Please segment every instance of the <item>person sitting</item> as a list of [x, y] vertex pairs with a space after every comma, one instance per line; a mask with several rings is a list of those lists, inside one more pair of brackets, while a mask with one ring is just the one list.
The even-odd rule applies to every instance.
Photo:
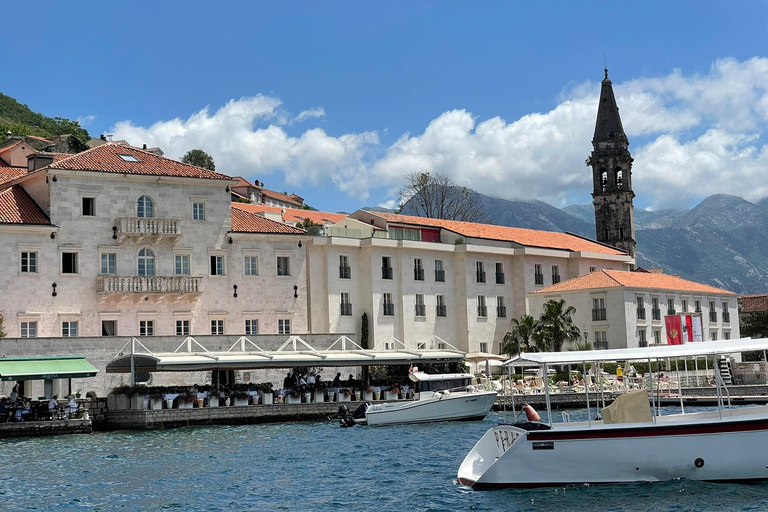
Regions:
[[332, 388], [340, 388], [342, 384], [341, 383], [341, 374], [339, 371], [332, 382]]
[[15, 417], [16, 421], [23, 421], [24, 417], [29, 414], [31, 406], [30, 402], [24, 397], [16, 410]]

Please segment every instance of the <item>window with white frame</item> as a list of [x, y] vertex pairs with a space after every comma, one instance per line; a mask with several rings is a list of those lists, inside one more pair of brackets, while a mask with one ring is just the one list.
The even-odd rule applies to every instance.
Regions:
[[699, 300], [695, 300], [694, 304], [695, 304], [694, 312], [699, 313], [703, 312], [702, 311], [701, 306], [701, 301]]
[[62, 261], [61, 274], [79, 274], [78, 256], [78, 252], [62, 252]]
[[101, 320], [101, 328], [102, 326], [101, 335], [103, 336], [113, 336], [117, 335], [117, 320]]
[[497, 317], [501, 318], [505, 318], [507, 316], [506, 312], [506, 308], [505, 299], [503, 296], [497, 296]]
[[190, 320], [176, 320], [176, 336], [190, 336]]
[[594, 348], [597, 350], [604, 350], [608, 349], [607, 331], [595, 331], [595, 337]]
[[278, 319], [278, 334], [290, 334], [291, 332], [291, 323], [290, 319]]
[[210, 255], [210, 276], [224, 276], [224, 255]]
[[638, 332], [638, 346], [641, 347], [647, 347], [647, 330], [645, 329], [639, 329]]
[[681, 303], [681, 312], [686, 313], [688, 312], [688, 300], [682, 300]]
[[101, 253], [100, 257], [101, 263], [101, 275], [112, 275], [116, 274], [116, 253]]
[[710, 337], [711, 341], [717, 341], [717, 331], [711, 331], [710, 333]]
[[589, 269], [589, 273], [592, 273], [596, 271], [597, 269], [598, 268], [594, 266], [590, 266]]
[[224, 319], [214, 319], [210, 321], [211, 329], [211, 335], [224, 335]]
[[139, 320], [139, 336], [154, 336], [154, 320]]
[[352, 307], [351, 300], [349, 292], [340, 292], [340, 312], [341, 316], [352, 316]]
[[443, 260], [435, 260], [435, 282], [445, 282], [445, 274]]
[[484, 353], [488, 353], [488, 343], [486, 342], [481, 342], [479, 346], [480, 348], [480, 352]]
[[33, 338], [37, 337], [37, 321], [22, 321], [20, 325], [20, 337], [25, 338]]
[[290, 257], [286, 256], [277, 256], [277, 276], [290, 276]]
[[553, 265], [552, 268], [552, 284], [556, 284], [560, 282], [561, 278], [558, 265]]
[[730, 313], [728, 307], [728, 302], [723, 302], [721, 303], [722, 309], [722, 313], [723, 323], [730, 323]]
[[392, 293], [383, 293], [383, 316], [394, 316], [394, 304], [393, 302]]
[[78, 321], [62, 321], [62, 337], [77, 337], [78, 329]]
[[137, 217], [142, 218], [154, 218], [154, 207], [153, 202], [151, 198], [145, 195], [139, 198], [137, 204]]
[[194, 202], [193, 205], [193, 220], [197, 220], [200, 221], [205, 220], [205, 204], [201, 202]]
[[244, 256], [244, 268], [246, 276], [257, 276], [259, 273], [258, 266], [258, 256]]
[[667, 299], [667, 315], [671, 316], [676, 314], [675, 307], [674, 299]]
[[38, 269], [37, 265], [38, 257], [38, 253], [33, 251], [21, 251], [21, 264], [20, 271], [23, 273], [37, 273]]
[[424, 300], [424, 294], [415, 294], [415, 316], [422, 317], [426, 316], [426, 308]]
[[606, 314], [605, 297], [593, 297], [592, 321], [606, 321]]
[[656, 329], [653, 330], [653, 335], [654, 343], [656, 344], [660, 344], [661, 342], [661, 331]]
[[174, 268], [175, 275], [190, 275], [190, 255], [186, 254], [176, 254], [175, 257], [175, 270]]
[[351, 279], [351, 268], [349, 264], [349, 257], [346, 255], [340, 255], [339, 260], [339, 275], [340, 279]]
[[543, 285], [544, 283], [544, 278], [541, 264], [535, 264], [534, 267], [534, 276], [535, 284], [538, 285]]
[[730, 338], [730, 331], [723, 331], [723, 339], [725, 340], [729, 340]]
[[144, 248], [139, 251], [138, 256], [138, 276], [149, 277], [156, 275], [155, 274], [154, 253], [148, 248]]
[[444, 295], [436, 295], [436, 317], [446, 317], [447, 313]]
[[486, 281], [486, 274], [484, 268], [484, 262], [480, 261], [476, 261], [476, 282], [479, 283], [485, 283]]
[[258, 335], [259, 331], [258, 326], [258, 319], [245, 319], [245, 335]]
[[487, 317], [486, 297], [480, 294], [477, 298], [477, 311], [478, 317]]
[[422, 258], [414, 258], [414, 280], [419, 281], [424, 281], [424, 271], [422, 262]]

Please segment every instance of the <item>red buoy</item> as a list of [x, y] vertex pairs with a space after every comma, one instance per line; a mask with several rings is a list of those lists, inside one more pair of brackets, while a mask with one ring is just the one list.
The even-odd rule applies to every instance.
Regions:
[[539, 421], [541, 420], [539, 415], [532, 406], [531, 406], [527, 404], [522, 408], [525, 413], [528, 420], [529, 421]]

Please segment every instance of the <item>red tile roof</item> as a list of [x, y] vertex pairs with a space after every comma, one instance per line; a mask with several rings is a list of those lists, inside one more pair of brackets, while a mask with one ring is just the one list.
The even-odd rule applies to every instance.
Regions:
[[279, 234], [306, 234], [306, 231], [288, 225], [283, 223], [274, 221], [238, 208], [232, 208], [232, 231], [242, 233], [256, 233]]
[[23, 176], [27, 174], [27, 167], [13, 167], [6, 164], [0, 158], [0, 185], [14, 180]]
[[739, 297], [740, 311], [744, 313], [763, 312], [768, 312], [768, 294], [754, 294], [750, 295], [744, 295]]
[[[57, 169], [105, 172], [110, 173], [167, 176], [213, 179], [232, 180], [229, 176], [202, 168], [180, 162], [129, 146], [112, 143], [106, 143], [80, 153], [61, 159], [47, 167]], [[120, 155], [125, 155], [135, 157], [139, 162], [125, 161]]]
[[309, 218], [313, 223], [325, 225], [328, 224], [334, 224], [348, 217], [348, 214], [334, 213], [300, 209], [276, 207], [257, 204], [253, 204], [233, 202], [231, 207], [257, 214], [265, 212], [276, 213], [283, 213], [282, 218], [284, 222], [293, 222], [300, 223]]
[[474, 223], [377, 212], [367, 212], [381, 217], [392, 223], [409, 224], [430, 227], [439, 227], [467, 237], [485, 239], [508, 241], [525, 246], [558, 249], [579, 252], [586, 252], [617, 255], [626, 254], [621, 251], [575, 235], [564, 233]]
[[284, 194], [264, 188], [261, 188], [261, 193], [266, 196], [280, 201], [298, 206], [301, 206], [299, 202]]
[[31, 198], [22, 187], [16, 185], [0, 192], [0, 224], [22, 224], [45, 225], [51, 225], [50, 221], [45, 214]]
[[675, 275], [614, 270], [600, 270], [584, 275], [578, 276], [556, 284], [531, 292], [532, 294], [556, 292], [563, 292], [593, 289], [625, 287], [629, 288], [665, 290], [696, 293], [705, 293], [737, 295], [730, 291], [687, 280]]

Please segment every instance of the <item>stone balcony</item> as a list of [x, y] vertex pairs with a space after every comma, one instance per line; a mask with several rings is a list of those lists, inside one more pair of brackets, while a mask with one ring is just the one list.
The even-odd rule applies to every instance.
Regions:
[[113, 228], [113, 236], [120, 242], [129, 237], [136, 240], [138, 243], [148, 239], [156, 243], [165, 238], [170, 238], [175, 242], [182, 233], [180, 220], [175, 219], [142, 218], [138, 217], [124, 217], [115, 219], [115, 224]]
[[182, 276], [153, 276], [149, 277], [135, 276], [98, 276], [97, 281], [97, 292], [103, 294], [202, 294], [202, 277]]

